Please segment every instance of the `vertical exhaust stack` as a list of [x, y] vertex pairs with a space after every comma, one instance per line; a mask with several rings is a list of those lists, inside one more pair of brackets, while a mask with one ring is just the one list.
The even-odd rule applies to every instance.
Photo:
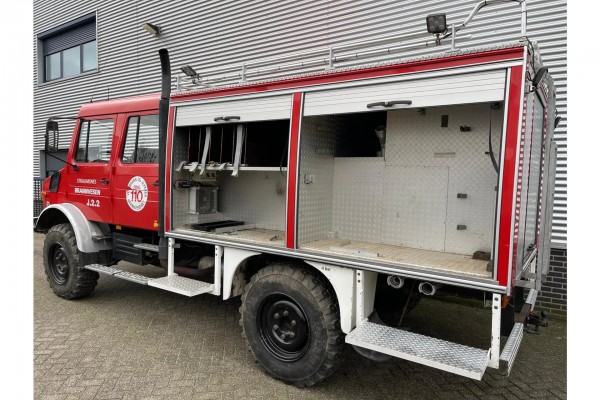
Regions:
[[159, 156], [158, 160], [159, 166], [159, 197], [158, 201], [159, 205], [158, 209], [159, 211], [158, 219], [159, 223], [158, 229], [159, 241], [159, 260], [166, 260], [168, 256], [168, 243], [165, 234], [165, 178], [166, 170], [165, 166], [166, 160], [166, 145], [168, 125], [169, 104], [171, 85], [171, 70], [169, 54], [167, 49], [160, 49], [159, 54], [161, 65], [161, 96], [159, 104]]

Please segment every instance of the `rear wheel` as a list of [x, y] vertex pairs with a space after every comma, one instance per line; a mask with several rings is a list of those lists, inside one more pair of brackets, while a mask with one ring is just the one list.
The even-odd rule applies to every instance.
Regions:
[[285, 264], [266, 266], [253, 276], [242, 297], [241, 318], [240, 322], [247, 345], [256, 360], [268, 374], [287, 383], [302, 387], [314, 385], [332, 374], [341, 362], [344, 345], [340, 324], [339, 308], [334, 293], [321, 277], [306, 269]]
[[75, 234], [70, 224], [59, 224], [50, 228], [44, 241], [43, 254], [44, 266], [47, 279], [55, 294], [66, 299], [74, 299], [86, 296], [92, 292], [96, 286], [99, 275], [97, 272], [84, 269], [82, 264], [80, 254], [76, 242]]

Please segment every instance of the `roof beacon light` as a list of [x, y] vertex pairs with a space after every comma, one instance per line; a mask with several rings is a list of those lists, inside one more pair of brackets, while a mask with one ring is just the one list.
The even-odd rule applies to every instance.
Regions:
[[434, 34], [441, 34], [447, 32], [446, 18], [446, 14], [434, 14], [426, 16], [427, 28], [427, 32]]

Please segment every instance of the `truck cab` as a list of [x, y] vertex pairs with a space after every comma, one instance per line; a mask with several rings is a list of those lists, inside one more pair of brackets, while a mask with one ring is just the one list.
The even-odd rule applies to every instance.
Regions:
[[157, 230], [158, 224], [158, 104], [159, 98], [156, 94], [87, 104], [83, 105], [78, 114], [65, 167], [50, 178], [44, 183], [42, 191], [45, 206], [63, 203], [69, 203], [75, 206], [87, 220], [107, 225], [148, 230]]

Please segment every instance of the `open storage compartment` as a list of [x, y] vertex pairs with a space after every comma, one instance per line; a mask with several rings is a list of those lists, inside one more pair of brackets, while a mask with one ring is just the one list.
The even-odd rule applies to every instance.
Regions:
[[[265, 113], [256, 108], [256, 104], [245, 101], [238, 101], [179, 108], [173, 142], [173, 166], [172, 179], [173, 229], [200, 236], [214, 236], [275, 246], [284, 246], [289, 131], [290, 127], [289, 116], [290, 100], [287, 113], [283, 112]], [[280, 106], [285, 103], [277, 96], [270, 106]], [[262, 107], [268, 107], [269, 103], [262, 99]]]
[[472, 104], [305, 116], [302, 121], [300, 167], [298, 246], [303, 249], [350, 258], [359, 258], [420, 269], [432, 269], [480, 278], [493, 278], [490, 259], [493, 249], [498, 175], [491, 161], [488, 142], [491, 138], [494, 155], [498, 161], [502, 131], [503, 107], [502, 102], [484, 102]]

